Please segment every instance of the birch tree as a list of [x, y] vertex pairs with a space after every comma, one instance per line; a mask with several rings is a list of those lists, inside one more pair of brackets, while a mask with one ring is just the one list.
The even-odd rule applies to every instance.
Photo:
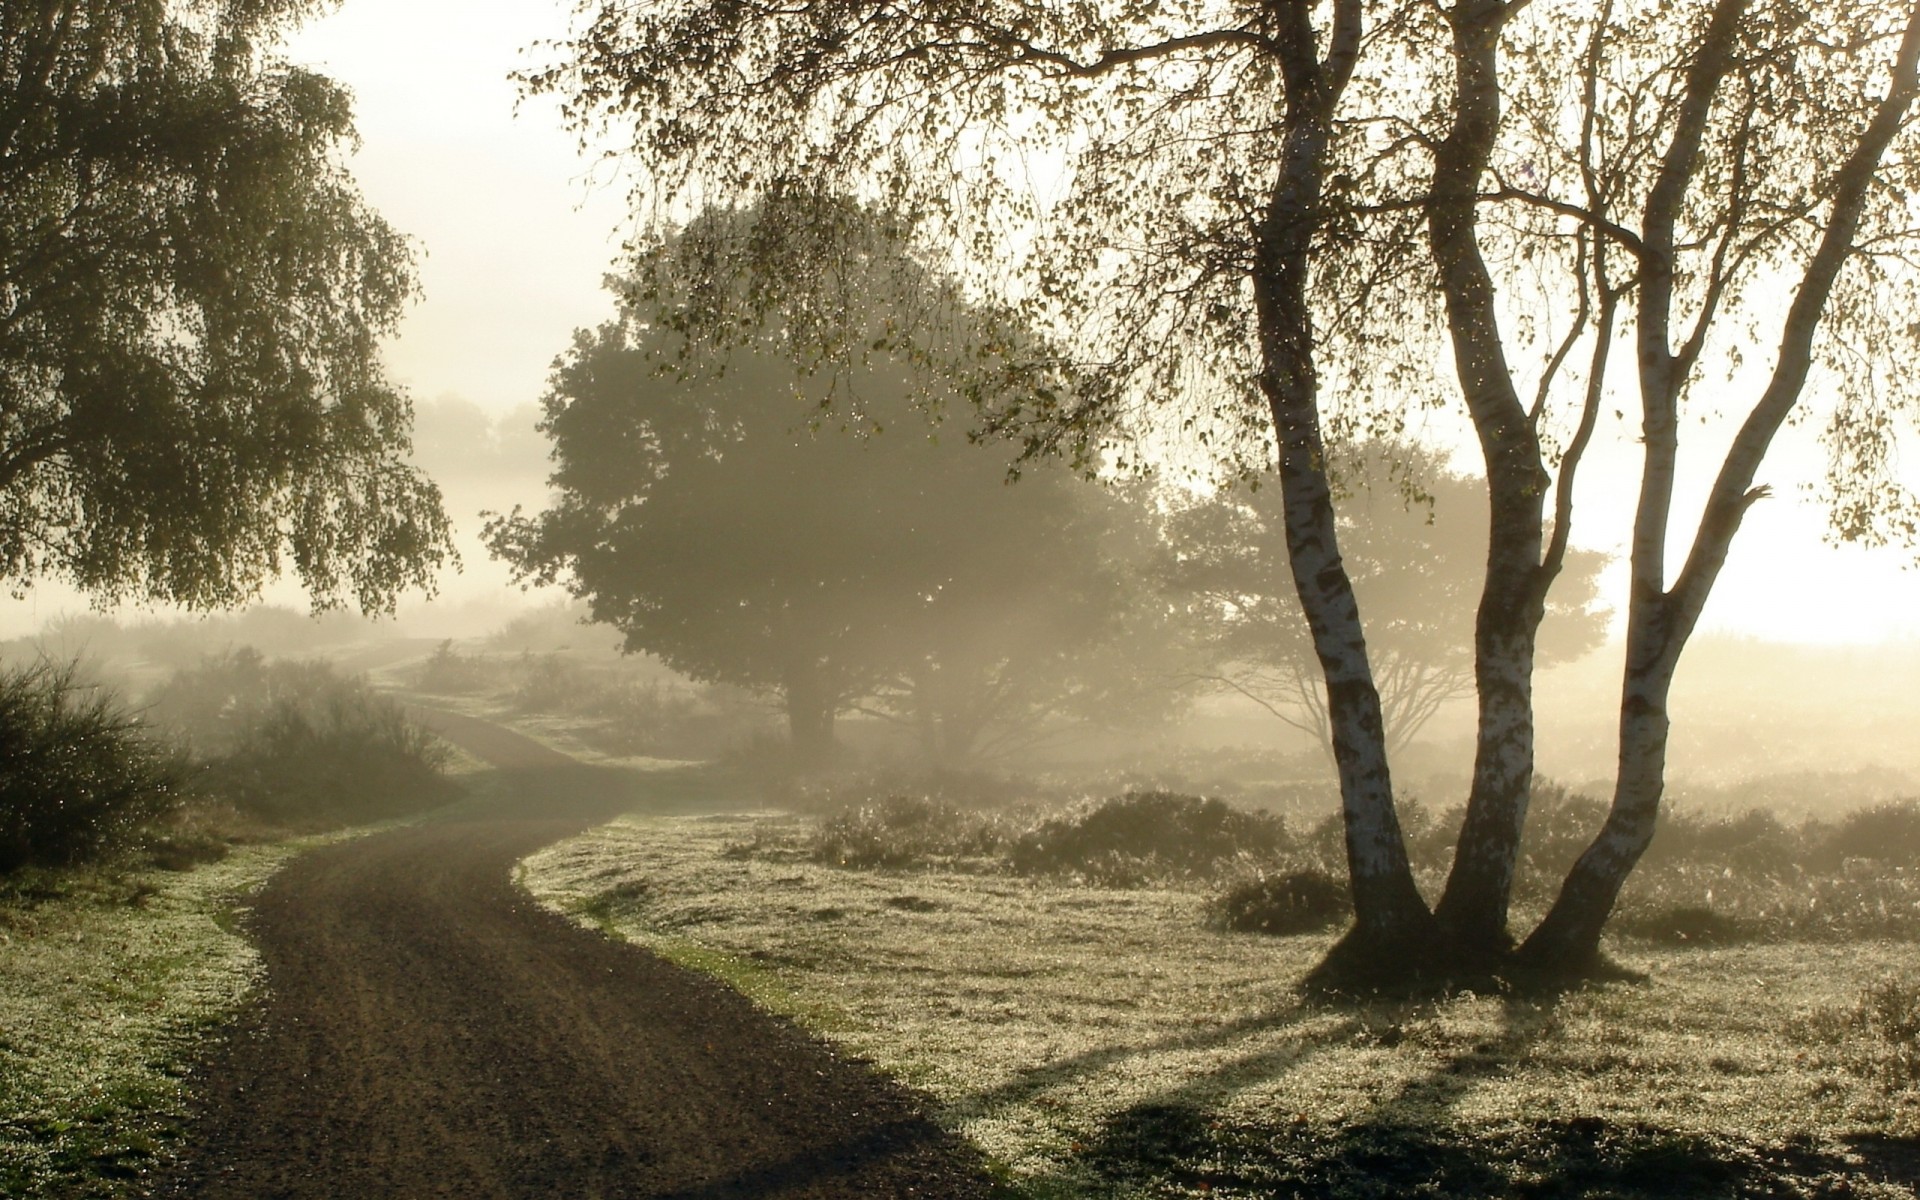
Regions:
[[405, 460], [411, 412], [407, 397], [386, 378], [377, 351], [416, 289], [407, 241], [365, 205], [342, 161], [354, 138], [350, 96], [334, 81], [279, 60], [276, 43], [312, 6], [297, 0], [10, 0], [0, 8], [0, 581], [17, 590], [58, 577], [103, 600], [156, 600], [202, 609], [241, 604], [289, 567], [321, 607], [351, 600], [370, 610], [390, 610], [401, 590], [426, 586], [453, 552], [438, 488]]
[[[1920, 178], [1913, 110], [1920, 50], [1920, 4], [1855, 2], [1811, 7], [1760, 0], [1717, 0], [1672, 11], [1654, 5], [1606, 7], [1587, 35], [1581, 171], [1586, 201], [1568, 204], [1604, 250], [1585, 261], [1594, 288], [1632, 290], [1623, 351], [1631, 353], [1643, 457], [1634, 525], [1616, 784], [1607, 823], [1573, 869], [1551, 911], [1522, 947], [1523, 958], [1554, 965], [1589, 960], [1621, 886], [1651, 840], [1663, 788], [1672, 677], [1747, 513], [1771, 491], [1759, 478], [1776, 437], [1795, 419], [1821, 424], [1831, 456], [1828, 489], [1835, 536], [1869, 542], [1914, 541], [1914, 500], [1894, 472], [1899, 431], [1914, 418], [1904, 380], [1920, 347], [1914, 257], [1920, 250], [1920, 216], [1912, 203]], [[1702, 407], [1717, 408], [1734, 423], [1699, 518], [1687, 524], [1675, 519], [1683, 419]]]
[[[1875, 291], [1908, 286], [1913, 10], [1893, 0], [1848, 0], [1811, 15], [1782, 0], [1611, 3], [1575, 12], [1512, 0], [1278, 2], [1194, 0], [1052, 5], [1023, 0], [940, 0], [924, 4], [679, 0], [642, 7], [591, 3], [564, 60], [527, 84], [563, 94], [575, 119], [630, 132], [642, 245], [667, 239], [683, 214], [718, 197], [804, 215], [772, 198], [846, 194], [886, 209], [920, 256], [1047, 334], [1024, 344], [989, 337], [919, 353], [977, 381], [981, 428], [1088, 466], [1132, 457], [1124, 431], [1168, 428], [1201, 445], [1262, 444], [1279, 482], [1288, 568], [1323, 679], [1339, 781], [1356, 920], [1321, 978], [1388, 978], [1433, 970], [1501, 969], [1512, 949], [1508, 905], [1534, 770], [1533, 680], [1540, 623], [1572, 542], [1577, 472], [1622, 374], [1639, 388], [1647, 459], [1635, 539], [1618, 792], [1610, 821], [1523, 956], [1556, 969], [1590, 962], [1613, 897], [1651, 832], [1664, 766], [1665, 686], [1754, 490], [1767, 445], [1795, 411], [1817, 363], [1831, 377], [1841, 530], [1869, 536], [1913, 531], [1911, 509], [1883, 484], [1898, 421], [1885, 373], [1915, 335]], [[1361, 611], [1342, 557], [1325, 451], [1330, 435], [1395, 434], [1422, 405], [1460, 405], [1477, 438], [1488, 494], [1489, 544], [1475, 625], [1476, 759], [1461, 840], [1444, 892], [1429, 910], [1406, 863]], [[1734, 444], [1679, 575], [1666, 575], [1680, 402], [1747, 348], [1738, 330], [1777, 325], [1764, 387]], [[804, 286], [822, 243], [801, 220], [762, 224], [746, 254], [692, 259], [695, 276], [726, 263], [785, 290]], [[831, 296], [821, 299], [821, 363], [861, 348], [833, 335]], [[875, 344], [912, 344], [910, 314]]]

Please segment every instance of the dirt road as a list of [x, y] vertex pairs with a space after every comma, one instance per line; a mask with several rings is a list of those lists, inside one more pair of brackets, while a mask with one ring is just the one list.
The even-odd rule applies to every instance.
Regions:
[[184, 1163], [154, 1194], [197, 1199], [442, 1197], [481, 1198], [972, 1197], [991, 1194], [978, 1156], [920, 1115], [910, 1094], [749, 1005], [728, 989], [543, 912], [510, 885], [511, 864], [536, 849], [635, 805], [635, 777], [584, 767], [540, 745], [480, 721], [447, 717], [444, 733], [505, 771], [510, 784], [491, 800], [467, 803], [427, 823], [315, 851], [295, 861], [258, 897], [248, 923], [267, 963], [267, 993], [200, 1072], [203, 1105], [188, 1128]]

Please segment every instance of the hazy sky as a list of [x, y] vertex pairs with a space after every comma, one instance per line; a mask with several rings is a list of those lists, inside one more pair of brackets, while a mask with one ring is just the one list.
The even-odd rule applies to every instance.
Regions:
[[[626, 184], [580, 155], [549, 102], [520, 104], [509, 72], [544, 58], [523, 53], [530, 43], [566, 33], [571, 5], [552, 0], [349, 0], [299, 31], [286, 48], [289, 58], [328, 73], [353, 89], [363, 146], [353, 165], [369, 201], [422, 248], [422, 298], [387, 351], [392, 374], [422, 403], [456, 395], [498, 418], [539, 399], [550, 364], [574, 328], [606, 319], [612, 307], [599, 282], [618, 254]], [[1920, 637], [1920, 572], [1903, 569], [1900, 553], [1822, 548], [1820, 513], [1801, 499], [1796, 484], [1809, 475], [1811, 459], [1803, 452], [1762, 473], [1779, 497], [1756, 507], [1706, 615], [1706, 627], [1784, 640], [1863, 641], [1892, 636]], [[1632, 431], [1623, 425], [1590, 470], [1575, 540], [1619, 553], [1630, 506], [1620, 490], [1632, 463]], [[0, 603], [0, 633], [23, 632], [78, 601], [64, 589], [44, 587], [29, 601]], [[506, 576], [463, 538], [468, 571], [442, 588], [453, 600], [500, 594]], [[465, 494], [453, 496], [456, 521], [471, 532], [475, 502]], [[538, 499], [521, 493], [486, 502], [497, 506]], [[273, 598], [298, 604], [297, 593], [275, 591]]]
[[[453, 391], [497, 415], [538, 398], [548, 365], [573, 328], [605, 319], [610, 305], [598, 282], [618, 248], [625, 187], [581, 158], [549, 103], [524, 103], [517, 114], [509, 71], [528, 62], [523, 46], [566, 33], [571, 5], [540, 0], [351, 0], [307, 28], [291, 46], [292, 57], [325, 69], [354, 88], [365, 146], [355, 168], [369, 197], [396, 225], [424, 242], [426, 295], [389, 351], [394, 373], [423, 399]], [[1920, 572], [1902, 569], [1900, 554], [1823, 549], [1821, 513], [1802, 499], [1797, 484], [1813, 476], [1814, 461], [1805, 453], [1784, 456], [1762, 477], [1775, 483], [1778, 498], [1755, 508], [1706, 616], [1705, 625], [1779, 639], [1868, 640], [1885, 636], [1920, 637]], [[1612, 452], [1595, 458], [1581, 513], [1582, 540], [1622, 552], [1630, 503], [1621, 503], [1620, 487], [1632, 465], [1632, 430], [1622, 426]], [[470, 566], [471, 585], [499, 578]]]
[[538, 399], [551, 361], [575, 327], [599, 323], [611, 310], [600, 281], [618, 253], [625, 185], [579, 154], [551, 102], [528, 102], [516, 111], [517, 89], [509, 73], [543, 59], [522, 52], [534, 41], [565, 36], [570, 8], [553, 0], [349, 0], [296, 34], [287, 56], [342, 81], [353, 90], [363, 147], [353, 165], [371, 204], [422, 246], [424, 297], [387, 351], [394, 374], [422, 398], [453, 391], [496, 415]]

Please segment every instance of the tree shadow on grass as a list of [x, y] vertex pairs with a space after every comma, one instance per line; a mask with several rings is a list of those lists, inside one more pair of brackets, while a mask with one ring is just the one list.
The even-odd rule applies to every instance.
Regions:
[[1030, 1181], [1034, 1194], [1125, 1192], [1152, 1195], [1280, 1196], [1342, 1200], [1411, 1196], [1510, 1197], [1531, 1200], [1855, 1196], [1864, 1182], [1913, 1184], [1920, 1176], [1920, 1142], [1889, 1138], [1852, 1139], [1845, 1147], [1802, 1138], [1773, 1143], [1582, 1116], [1522, 1121], [1475, 1129], [1460, 1121], [1454, 1111], [1474, 1089], [1523, 1057], [1553, 1028], [1557, 995], [1508, 996], [1497, 1035], [1456, 1048], [1353, 1119], [1333, 1120], [1279, 1111], [1258, 1119], [1220, 1111], [1220, 1098], [1297, 1068], [1309, 1055], [1361, 1037], [1388, 1048], [1398, 1044], [1407, 1025], [1434, 1014], [1446, 1000], [1342, 1004], [1346, 1018], [1309, 1044], [1242, 1055], [1111, 1115], [1054, 1178]]

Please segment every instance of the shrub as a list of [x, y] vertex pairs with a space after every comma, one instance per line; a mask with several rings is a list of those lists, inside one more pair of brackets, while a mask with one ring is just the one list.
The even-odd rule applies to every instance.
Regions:
[[447, 749], [428, 731], [414, 723], [390, 700], [369, 694], [324, 697], [308, 704], [285, 698], [274, 703], [255, 720], [238, 749], [209, 765], [210, 787], [242, 811], [279, 824], [309, 826], [380, 819], [430, 808], [448, 800], [457, 789], [442, 775]]
[[1213, 902], [1210, 912], [1214, 923], [1228, 930], [1283, 935], [1315, 932], [1344, 921], [1350, 910], [1349, 891], [1345, 879], [1318, 869], [1252, 877], [1230, 888]]
[[1850, 857], [1878, 862], [1891, 860], [1910, 863], [1920, 858], [1920, 803], [1911, 798], [1880, 803], [1854, 810], [1836, 823], [1821, 841], [1819, 856], [1824, 865], [1837, 867]]
[[1044, 823], [1017, 839], [1009, 849], [1009, 862], [1018, 873], [1067, 873], [1110, 883], [1171, 874], [1205, 874], [1234, 859], [1276, 859], [1289, 845], [1283, 821], [1273, 814], [1241, 811], [1220, 800], [1164, 791], [1132, 792]]
[[463, 655], [454, 649], [452, 639], [445, 639], [419, 668], [415, 685], [424, 691], [445, 695], [468, 693], [484, 690], [492, 684], [495, 673], [491, 663], [477, 656]]
[[1665, 810], [1644, 864], [1654, 870], [1670, 865], [1708, 866], [1751, 874], [1774, 874], [1791, 870], [1809, 856], [1814, 828], [1788, 829], [1773, 812], [1755, 808], [1734, 816], [1701, 816]]
[[665, 686], [658, 680], [626, 680], [604, 685], [582, 704], [583, 711], [599, 720], [599, 725], [580, 734], [599, 748], [617, 753], [658, 755], [663, 757], [696, 756], [714, 741], [711, 727], [716, 723], [711, 714], [703, 714], [699, 700], [690, 692]]
[[1528, 885], [1555, 888], [1598, 832], [1607, 815], [1608, 803], [1536, 776], [1531, 791], [1526, 824], [1523, 833], [1520, 858], [1521, 877]]
[[255, 651], [244, 649], [204, 660], [200, 667], [180, 672], [154, 697], [155, 716], [179, 729], [205, 763], [199, 786], [210, 800], [226, 803], [245, 815], [284, 826], [317, 827], [397, 816], [443, 803], [457, 790], [441, 773], [448, 751], [432, 734], [406, 717], [399, 705], [374, 693], [363, 679], [341, 676], [325, 663], [268, 662]]
[[818, 861], [840, 866], [897, 868], [926, 865], [939, 860], [993, 854], [1004, 845], [1007, 836], [999, 821], [985, 814], [967, 811], [923, 796], [892, 795], [877, 802], [850, 807], [825, 818], [814, 838], [810, 854]]
[[539, 655], [523, 653], [514, 668], [515, 679], [511, 697], [513, 705], [522, 712], [565, 713], [576, 711], [588, 702], [597, 688], [582, 665], [555, 652]]
[[43, 664], [0, 672], [0, 873], [29, 865], [62, 866], [80, 862], [130, 842], [144, 825], [174, 809], [180, 801], [181, 764], [178, 755], [147, 735], [138, 720], [126, 712], [111, 693], [77, 683], [74, 666]]

